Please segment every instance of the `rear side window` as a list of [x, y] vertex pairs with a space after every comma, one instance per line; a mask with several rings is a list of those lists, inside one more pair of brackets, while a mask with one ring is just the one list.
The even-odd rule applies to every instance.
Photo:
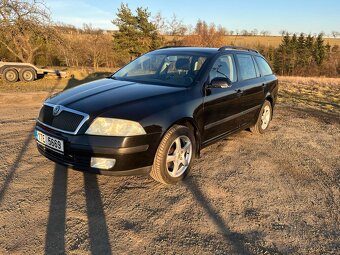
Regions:
[[270, 75], [273, 73], [269, 65], [266, 60], [261, 57], [256, 56], [255, 58], [257, 63], [258, 64], [261, 71], [261, 73], [263, 76]]
[[254, 64], [254, 62], [251, 55], [245, 54], [237, 54], [236, 56], [238, 61], [239, 67], [239, 75], [240, 80], [245, 80], [250, 79], [258, 77], [257, 76]]

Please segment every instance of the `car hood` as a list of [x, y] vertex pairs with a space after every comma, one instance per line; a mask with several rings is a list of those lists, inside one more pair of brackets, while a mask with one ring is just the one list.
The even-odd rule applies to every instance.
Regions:
[[62, 105], [69, 108], [92, 115], [97, 115], [115, 108], [124, 104], [129, 104], [149, 98], [160, 96], [166, 94], [174, 93], [185, 90], [185, 88], [176, 87], [161, 85], [157, 85], [145, 84], [127, 81], [120, 81], [107, 78], [84, 84], [71, 89], [66, 90], [63, 92], [49, 98], [46, 102], [51, 104]]

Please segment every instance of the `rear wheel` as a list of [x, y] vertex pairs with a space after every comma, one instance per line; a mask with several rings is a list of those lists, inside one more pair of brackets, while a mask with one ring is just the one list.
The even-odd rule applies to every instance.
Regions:
[[263, 105], [259, 114], [256, 124], [249, 129], [254, 133], [263, 133], [268, 129], [270, 121], [271, 121], [272, 117], [272, 108], [271, 103], [267, 100], [266, 100]]
[[25, 68], [20, 71], [20, 80], [25, 82], [29, 82], [34, 80], [36, 74], [34, 70], [29, 68]]
[[191, 165], [195, 150], [195, 139], [190, 129], [184, 126], [175, 125], [171, 128], [170, 128], [163, 138], [157, 150], [152, 169], [150, 173], [151, 177], [157, 181], [166, 184], [174, 184], [180, 181], [185, 178], [188, 174], [190, 170]]
[[8, 68], [4, 70], [3, 75], [4, 79], [8, 82], [14, 82], [18, 81], [18, 76], [19, 78], [18, 71], [16, 69], [12, 68]]

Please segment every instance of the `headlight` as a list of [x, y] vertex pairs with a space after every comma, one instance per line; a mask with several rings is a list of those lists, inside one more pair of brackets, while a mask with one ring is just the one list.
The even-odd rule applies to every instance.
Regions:
[[146, 133], [142, 126], [137, 122], [132, 121], [128, 120], [109, 118], [105, 118], [99, 117], [95, 119], [86, 132], [86, 134], [92, 135], [111, 136], [133, 136], [146, 134]]

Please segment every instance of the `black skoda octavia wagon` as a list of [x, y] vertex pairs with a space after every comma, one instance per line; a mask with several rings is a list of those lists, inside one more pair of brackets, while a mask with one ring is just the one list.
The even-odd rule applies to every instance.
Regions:
[[47, 158], [58, 163], [71, 166], [75, 169], [101, 174], [124, 175], [150, 174], [155, 180], [167, 184], [172, 184], [181, 180], [188, 174], [194, 157], [199, 155], [201, 149], [218, 140], [234, 132], [249, 128], [252, 132], [261, 133], [266, 131], [271, 120], [278, 90], [278, 81], [264, 57], [254, 50], [230, 46], [218, 48], [169, 47], [150, 52], [136, 59], [109, 77], [82, 85], [65, 91], [46, 100], [38, 116], [35, 133], [38, 150]]

